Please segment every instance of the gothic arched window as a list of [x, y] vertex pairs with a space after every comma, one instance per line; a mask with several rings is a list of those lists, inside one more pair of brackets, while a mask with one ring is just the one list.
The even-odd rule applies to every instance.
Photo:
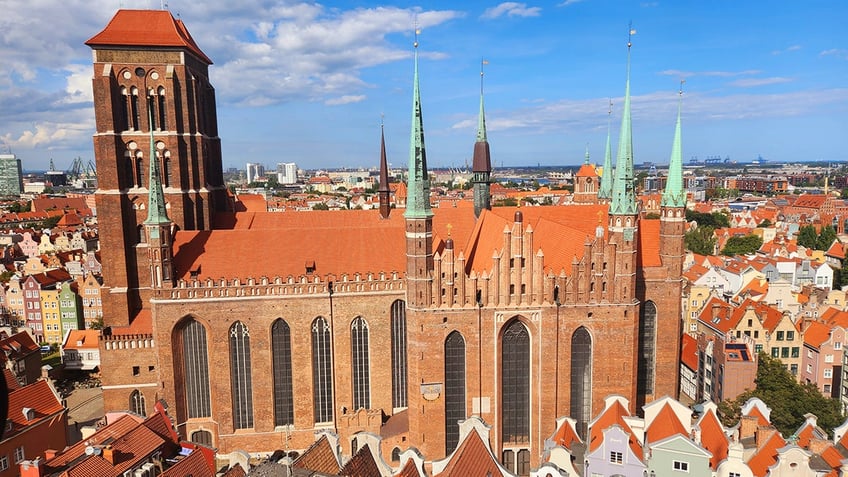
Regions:
[[273, 371], [275, 426], [289, 425], [294, 424], [293, 407], [292, 359], [290, 327], [283, 319], [278, 319], [272, 324], [271, 333]]
[[236, 429], [253, 428], [253, 411], [250, 343], [249, 328], [243, 323], [237, 320], [230, 328], [229, 332], [230, 354], [230, 366], [233, 414], [233, 424]]
[[189, 318], [186, 323], [179, 332], [182, 343], [182, 369], [188, 418], [211, 417], [211, 407], [206, 328], [195, 319]]
[[130, 395], [130, 411], [141, 416], [146, 416], [146, 412], [145, 399], [143, 394], [138, 390], [134, 390]]
[[323, 317], [318, 317], [312, 323], [312, 358], [314, 422], [329, 422], [333, 420], [333, 393], [332, 382], [331, 337], [329, 325]]
[[392, 384], [392, 404], [394, 408], [402, 408], [407, 406], [407, 346], [405, 302], [401, 300], [396, 300], [391, 307], [391, 346], [392, 352], [391, 356]]
[[647, 301], [642, 304], [640, 311], [638, 352], [637, 356], [638, 364], [637, 396], [643, 396], [654, 393], [655, 357], [656, 325], [657, 311], [656, 304], [652, 301]]
[[529, 444], [530, 416], [530, 339], [528, 331], [524, 324], [516, 319], [505, 328], [502, 338], [502, 365], [501, 369], [502, 401], [502, 435], [504, 444]]
[[571, 405], [570, 414], [577, 422], [577, 429], [581, 436], [585, 439], [588, 424], [591, 418], [592, 355], [592, 342], [590, 334], [586, 328], [580, 327], [573, 334], [571, 340], [571, 384], [570, 401]]
[[211, 447], [213, 444], [212, 439], [212, 435], [209, 431], [203, 430], [199, 430], [192, 433], [190, 440], [195, 443], [205, 445]]
[[459, 331], [453, 331], [448, 335], [444, 345], [444, 358], [445, 374], [444, 378], [445, 412], [445, 451], [447, 455], [456, 448], [459, 440], [459, 421], [466, 419], [466, 374], [465, 340]]
[[357, 410], [361, 408], [370, 409], [370, 370], [369, 347], [369, 331], [367, 323], [362, 317], [356, 317], [351, 324], [351, 350], [352, 362], [353, 404], [353, 411]]
[[159, 129], [163, 131], [167, 129], [166, 124], [166, 110], [165, 95], [165, 91], [164, 87], [159, 87], [157, 91], [158, 107], [158, 123]]

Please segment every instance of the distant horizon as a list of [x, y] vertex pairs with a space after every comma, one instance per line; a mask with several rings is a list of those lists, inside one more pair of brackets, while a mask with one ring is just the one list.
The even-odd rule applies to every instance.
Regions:
[[[465, 2], [452, 11], [433, 1], [413, 8], [405, 4], [332, 0], [322, 4], [257, 0], [251, 7], [215, 0], [203, 4], [169, 0], [171, 12], [182, 20], [200, 47], [214, 61], [209, 76], [217, 97], [219, 130], [225, 167], [242, 167], [245, 162], [294, 162], [307, 169], [367, 167], [378, 163], [381, 121], [385, 129], [388, 161], [395, 165], [408, 163], [414, 25], [419, 26], [420, 79], [428, 164], [432, 167], [460, 167], [471, 161], [480, 101], [481, 70], [493, 164], [570, 166], [582, 164], [587, 146], [593, 163], [603, 163], [608, 124], [615, 159], [626, 73], [628, 25], [632, 19], [631, 72], [634, 162], [668, 163], [682, 79], [682, 98], [683, 158], [723, 155], [744, 163], [761, 155], [772, 162], [848, 161], [848, 51], [842, 41], [842, 19], [848, 18], [848, 2], [776, 3], [759, 0], [722, 5], [691, 1], [569, 0], [529, 2]], [[60, 169], [68, 168], [74, 157], [93, 160], [94, 119], [91, 50], [83, 42], [103, 29], [116, 11], [96, 2], [78, 3], [47, 0], [23, 3], [7, 11], [0, 82], [0, 152], [10, 148], [29, 169], [46, 169], [51, 157]], [[123, 0], [124, 8], [149, 8], [149, 0]], [[31, 21], [38, 18], [63, 18], [61, 23]]]

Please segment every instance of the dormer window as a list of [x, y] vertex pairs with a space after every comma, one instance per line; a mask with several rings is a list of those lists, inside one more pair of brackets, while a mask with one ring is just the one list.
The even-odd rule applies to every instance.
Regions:
[[314, 260], [307, 260], [305, 264], [305, 268], [306, 274], [311, 274], [315, 272], [316, 268], [316, 264]]
[[32, 420], [35, 418], [35, 413], [34, 409], [26, 407], [22, 409], [22, 412], [24, 416], [27, 421]]

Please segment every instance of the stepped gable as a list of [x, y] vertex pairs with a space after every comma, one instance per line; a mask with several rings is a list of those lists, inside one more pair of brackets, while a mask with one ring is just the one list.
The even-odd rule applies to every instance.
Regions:
[[175, 19], [168, 10], [129, 10], [123, 9], [118, 11], [106, 27], [99, 33], [84, 43], [92, 48], [99, 47], [170, 47], [188, 50], [209, 66], [213, 62], [202, 52], [181, 20]]
[[714, 407], [708, 407], [704, 414], [700, 418], [696, 425], [700, 430], [700, 444], [703, 448], [711, 453], [710, 464], [710, 469], [716, 469], [719, 463], [728, 457], [729, 441], [723, 427], [716, 414]]
[[339, 474], [340, 476], [353, 477], [373, 477], [382, 475], [375, 461], [368, 444], [364, 444], [358, 451], [345, 465]]
[[642, 446], [635, 437], [633, 430], [627, 423], [624, 418], [630, 414], [619, 399], [614, 399], [590, 425], [589, 436], [589, 452], [594, 452], [602, 444], [604, 437], [604, 431], [614, 425], [618, 425], [625, 433], [629, 435], [629, 445], [635, 456], [642, 456]]
[[747, 463], [748, 466], [756, 477], [764, 477], [768, 474], [768, 469], [777, 462], [778, 450], [784, 447], [787, 443], [778, 432], [774, 432], [764, 445], [755, 453]]
[[293, 462], [292, 467], [302, 469], [334, 475], [338, 474], [340, 470], [339, 463], [335, 453], [331, 446], [330, 442], [326, 435], [323, 435], [315, 442], [302, 454]]

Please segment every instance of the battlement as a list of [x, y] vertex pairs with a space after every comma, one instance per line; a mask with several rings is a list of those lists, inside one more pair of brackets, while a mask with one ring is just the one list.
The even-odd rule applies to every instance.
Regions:
[[289, 296], [322, 295], [330, 293], [331, 289], [333, 293], [396, 292], [405, 290], [406, 282], [403, 276], [398, 272], [385, 273], [386, 272], [331, 276], [307, 275], [269, 278], [264, 276], [257, 279], [252, 277], [243, 280], [238, 278], [230, 280], [223, 279], [187, 280], [178, 280], [174, 288], [162, 291], [163, 298], [178, 299], [265, 296]]
[[152, 334], [111, 335], [105, 335], [101, 334], [100, 339], [103, 343], [103, 348], [106, 350], [133, 349], [151, 349], [155, 347], [155, 342]]

